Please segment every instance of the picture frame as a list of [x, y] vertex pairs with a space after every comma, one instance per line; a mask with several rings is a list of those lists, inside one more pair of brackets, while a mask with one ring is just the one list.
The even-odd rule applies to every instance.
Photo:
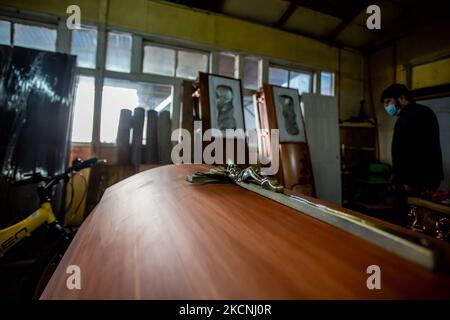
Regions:
[[[241, 80], [214, 74], [199, 72], [199, 76], [194, 85], [194, 90], [192, 94], [194, 100], [193, 121], [201, 121], [201, 130], [195, 130], [194, 134], [201, 133], [203, 135], [210, 129], [217, 129], [210, 132], [212, 140], [219, 138], [223, 139], [223, 163], [224, 165], [230, 162], [237, 163], [243, 159], [235, 152], [228, 159], [227, 146], [231, 141], [235, 147], [239, 143], [243, 143], [245, 147], [245, 162], [249, 160], [249, 153], [246, 136], [234, 133], [231, 137], [227, 137], [226, 130], [231, 129], [235, 130], [240, 129], [245, 132], [245, 124], [243, 104], [243, 96]], [[207, 141], [202, 141], [202, 151], [208, 146]], [[219, 111], [226, 113], [219, 115]]]
[[276, 117], [279, 131], [280, 143], [284, 143], [288, 142], [293, 143], [306, 142], [305, 126], [304, 123], [303, 116], [300, 104], [299, 94], [297, 89], [295, 89], [273, 86], [273, 95]]
[[216, 75], [208, 74], [208, 96], [210, 119], [210, 128], [219, 129], [225, 136], [225, 129], [240, 129], [245, 130], [241, 84], [240, 80]]
[[[306, 128], [301, 107], [299, 94], [297, 90], [268, 84], [264, 84], [261, 88], [254, 96], [255, 106], [255, 114], [257, 121], [257, 127], [263, 131], [268, 132], [274, 129], [278, 129], [279, 137], [279, 146], [278, 150], [271, 150], [270, 145], [270, 134], [265, 134], [261, 135], [258, 141], [260, 158], [270, 162], [277, 156], [279, 160], [279, 169], [275, 176], [278, 180], [285, 188], [310, 196], [315, 196], [315, 188], [310, 155], [307, 139]], [[290, 115], [292, 123], [285, 124], [283, 112], [283, 102], [279, 98], [284, 96], [290, 97], [289, 103], [294, 110], [285, 110], [288, 116]], [[296, 126], [297, 131], [292, 128], [288, 130], [287, 126]]]

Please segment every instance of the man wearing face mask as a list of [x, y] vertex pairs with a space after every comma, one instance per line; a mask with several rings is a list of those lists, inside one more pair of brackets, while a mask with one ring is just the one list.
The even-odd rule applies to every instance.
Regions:
[[391, 116], [397, 116], [395, 125], [391, 149], [393, 174], [392, 179], [394, 191], [394, 205], [397, 212], [401, 214], [408, 211], [407, 202], [407, 196], [418, 196], [429, 189], [435, 192], [444, 176], [439, 134], [439, 127], [437, 119], [434, 113], [430, 108], [415, 103], [409, 90], [402, 84], [393, 84], [384, 90], [381, 96], [381, 100], [387, 113]]

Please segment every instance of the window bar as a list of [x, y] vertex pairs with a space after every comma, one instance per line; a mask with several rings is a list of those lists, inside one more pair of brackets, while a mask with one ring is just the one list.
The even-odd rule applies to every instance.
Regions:
[[269, 78], [268, 76], [269, 64], [267, 60], [268, 59], [263, 58], [259, 60], [258, 65], [258, 73], [257, 77], [258, 79], [257, 86], [258, 91], [262, 87], [264, 83], [268, 83]]
[[234, 77], [237, 79], [242, 79], [243, 81], [244, 65], [244, 56], [239, 54], [240, 55], [235, 55], [235, 68]]
[[70, 53], [70, 45], [71, 33], [69, 29], [68, 29], [64, 20], [58, 22], [57, 32], [56, 43], [56, 52], [66, 53], [66, 54]]
[[210, 55], [210, 68], [208, 69], [210, 73], [214, 74], [218, 74], [219, 72], [219, 53], [216, 51], [212, 51]]
[[131, 73], [138, 73], [142, 72], [143, 58], [143, 41], [141, 36], [133, 34], [132, 37], [131, 59], [131, 64], [130, 69]]
[[14, 39], [15, 27], [13, 22], [10, 22], [10, 44], [11, 46], [14, 45]]
[[177, 78], [178, 66], [178, 56], [179, 50], [177, 49], [175, 49], [175, 60], [174, 71], [174, 75], [173, 77]]
[[316, 77], [316, 81], [317, 91], [316, 93], [320, 95], [322, 94], [321, 89], [321, 73], [323, 72], [319, 71], [315, 74], [317, 75]]
[[105, 24], [100, 24], [98, 28], [97, 39], [97, 46], [96, 61], [97, 69], [95, 77], [94, 116], [93, 122], [93, 126], [92, 141], [93, 145], [94, 153], [98, 153], [100, 148], [100, 137], [101, 115], [101, 110], [103, 89], [104, 77], [104, 72], [106, 60], [106, 43], [107, 33]]

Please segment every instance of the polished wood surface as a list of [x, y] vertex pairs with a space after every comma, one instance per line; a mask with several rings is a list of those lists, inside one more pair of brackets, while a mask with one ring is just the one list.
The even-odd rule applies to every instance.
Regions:
[[[199, 170], [205, 170], [206, 166], [182, 165], [156, 168], [137, 174], [109, 188], [98, 205], [85, 222], [70, 246], [40, 299], [353, 299], [450, 298], [450, 276], [440, 273], [432, 273], [359, 238], [237, 186], [229, 184], [194, 185], [185, 181], [185, 177]], [[367, 267], [375, 264], [381, 268], [381, 290], [369, 290], [366, 285]], [[66, 272], [68, 265], [79, 265], [81, 272], [81, 290], [70, 290], [65, 286], [68, 276]]]
[[281, 169], [284, 179], [283, 185], [287, 188], [302, 194], [313, 196], [314, 192], [313, 177], [308, 145], [305, 143], [289, 143], [280, 145], [280, 155]]

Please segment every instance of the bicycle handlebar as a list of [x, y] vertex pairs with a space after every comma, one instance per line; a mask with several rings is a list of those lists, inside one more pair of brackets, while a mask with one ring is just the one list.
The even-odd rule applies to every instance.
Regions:
[[99, 160], [95, 157], [84, 161], [78, 158], [72, 162], [72, 166], [67, 169], [64, 173], [51, 177], [45, 177], [38, 173], [25, 175], [25, 177], [30, 177], [30, 178], [14, 182], [12, 183], [15, 185], [24, 185], [33, 183], [44, 182], [48, 183], [45, 188], [51, 187], [57, 183], [61, 180], [68, 179], [70, 173], [80, 171], [86, 168], [89, 168], [97, 164], [106, 163], [106, 160]]
[[84, 161], [83, 161], [80, 159], [79, 158], [73, 161], [72, 166], [73, 167], [69, 167], [66, 171], [66, 174], [73, 172], [77, 172], [83, 169], [91, 167], [99, 163], [104, 163], [107, 161], [103, 160], [99, 160], [95, 157]]

